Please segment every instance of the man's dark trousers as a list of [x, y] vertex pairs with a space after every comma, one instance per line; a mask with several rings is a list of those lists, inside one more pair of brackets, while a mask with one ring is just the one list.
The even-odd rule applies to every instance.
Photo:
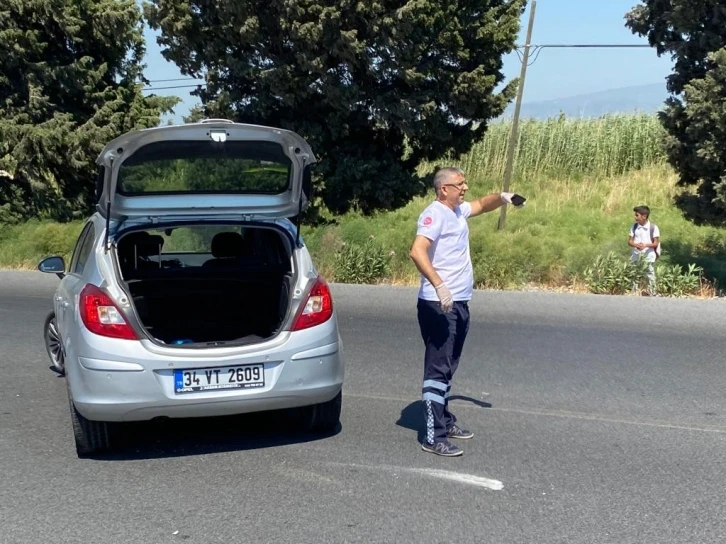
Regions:
[[447, 431], [452, 427], [456, 420], [455, 416], [448, 410], [448, 401], [450, 394], [453, 376], [457, 368], [469, 327], [470, 316], [467, 302], [455, 302], [452, 311], [445, 313], [441, 310], [440, 302], [419, 299], [417, 308], [419, 325], [425, 346], [423, 396], [426, 425], [425, 441], [430, 444], [447, 441]]

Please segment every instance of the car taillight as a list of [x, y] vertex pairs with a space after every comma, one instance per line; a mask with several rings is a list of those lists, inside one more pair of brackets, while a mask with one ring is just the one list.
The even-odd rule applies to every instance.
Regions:
[[107, 294], [95, 285], [87, 284], [80, 293], [80, 299], [79, 308], [82, 321], [88, 330], [96, 334], [107, 337], [134, 340], [138, 339], [136, 334], [132, 328], [126, 321], [121, 311]]
[[328, 285], [322, 277], [318, 277], [310, 292], [306, 302], [301, 307], [293, 323], [291, 330], [298, 331], [322, 324], [331, 318], [333, 311], [333, 305], [332, 296], [330, 291]]

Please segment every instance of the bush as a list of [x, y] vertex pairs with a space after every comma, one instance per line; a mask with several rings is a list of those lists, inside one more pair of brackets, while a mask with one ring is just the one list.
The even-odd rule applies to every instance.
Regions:
[[63, 256], [68, 264], [70, 256], [84, 223], [80, 221], [65, 223], [57, 223], [46, 221], [32, 221], [16, 225], [0, 225], [0, 266], [8, 267], [34, 268], [42, 258], [54, 254]]
[[584, 272], [584, 281], [591, 292], [597, 294], [624, 294], [632, 290], [634, 282], [640, 284], [643, 280], [647, 280], [648, 263], [642, 260], [635, 262], [629, 260], [625, 261], [612, 250], [609, 254], [597, 256], [593, 265], [586, 268]]
[[698, 252], [707, 255], [726, 255], [726, 240], [721, 232], [707, 232], [702, 242], [698, 243], [694, 249]]
[[347, 242], [343, 244], [342, 249], [335, 254], [335, 280], [343, 283], [355, 283], [368, 284], [375, 283], [389, 275], [391, 255], [386, 253], [383, 247], [371, 237], [363, 244]]
[[[636, 262], [622, 260], [615, 252], [610, 252], [604, 256], [598, 256], [592, 266], [588, 267], [584, 273], [585, 282], [591, 292], [598, 294], [624, 294], [632, 290], [634, 283], [641, 287], [647, 284], [648, 263], [642, 259]], [[705, 283], [703, 276], [703, 268], [691, 263], [686, 271], [679, 265], [656, 264], [656, 292], [662, 296], [681, 296], [697, 294], [702, 291]]]
[[703, 276], [703, 269], [695, 264], [690, 264], [685, 272], [680, 265], [665, 265], [657, 266], [656, 270], [657, 292], [659, 295], [670, 296], [682, 296], [699, 293], [702, 289], [704, 283]]

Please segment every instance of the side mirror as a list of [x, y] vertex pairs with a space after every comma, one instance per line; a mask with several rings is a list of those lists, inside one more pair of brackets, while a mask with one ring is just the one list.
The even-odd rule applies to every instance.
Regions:
[[65, 263], [63, 258], [59, 256], [52, 256], [44, 259], [40, 262], [38, 266], [38, 270], [45, 273], [53, 273], [57, 275], [61, 280], [65, 275]]

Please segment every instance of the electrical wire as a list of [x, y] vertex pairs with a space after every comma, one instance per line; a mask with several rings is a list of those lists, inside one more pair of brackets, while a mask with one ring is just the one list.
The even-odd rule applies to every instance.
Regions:
[[[529, 67], [535, 63], [543, 49], [548, 48], [650, 48], [650, 45], [638, 44], [540, 44], [529, 44], [530, 54], [535, 56], [527, 65]], [[520, 62], [523, 62], [523, 54], [519, 51], [526, 48], [526, 45], [521, 45], [514, 47]]]
[[204, 78], [183, 77], [181, 78], [160, 79], [156, 80], [147, 80], [151, 83], [169, 82], [182, 81], [194, 81], [201, 80]]
[[[649, 48], [652, 46], [645, 44], [530, 44], [529, 48], [533, 56], [532, 60], [528, 63], [528, 67], [533, 65], [537, 60], [543, 49], [548, 48]], [[206, 83], [202, 82], [197, 84], [191, 85], [167, 86], [159, 87], [152, 86], [141, 89], [146, 92], [151, 91], [175, 89], [205, 87]], [[203, 81], [199, 78], [169, 78], [171, 79], [147, 80], [151, 83], [160, 83], [182, 81]], [[524, 49], [527, 45], [518, 45], [514, 49], [522, 63], [523, 56], [520, 50]]]
[[184, 85], [172, 86], [154, 87], [150, 87], [142, 88], [142, 91], [149, 91], [164, 90], [171, 89], [190, 88], [194, 88], [203, 87], [207, 85], [204, 83], [200, 83], [195, 85]]
[[[651, 46], [646, 44], [545, 44], [541, 45], [531, 44], [530, 47], [547, 48], [651, 48]], [[523, 49], [526, 45], [520, 45], [515, 47], [518, 49]]]

